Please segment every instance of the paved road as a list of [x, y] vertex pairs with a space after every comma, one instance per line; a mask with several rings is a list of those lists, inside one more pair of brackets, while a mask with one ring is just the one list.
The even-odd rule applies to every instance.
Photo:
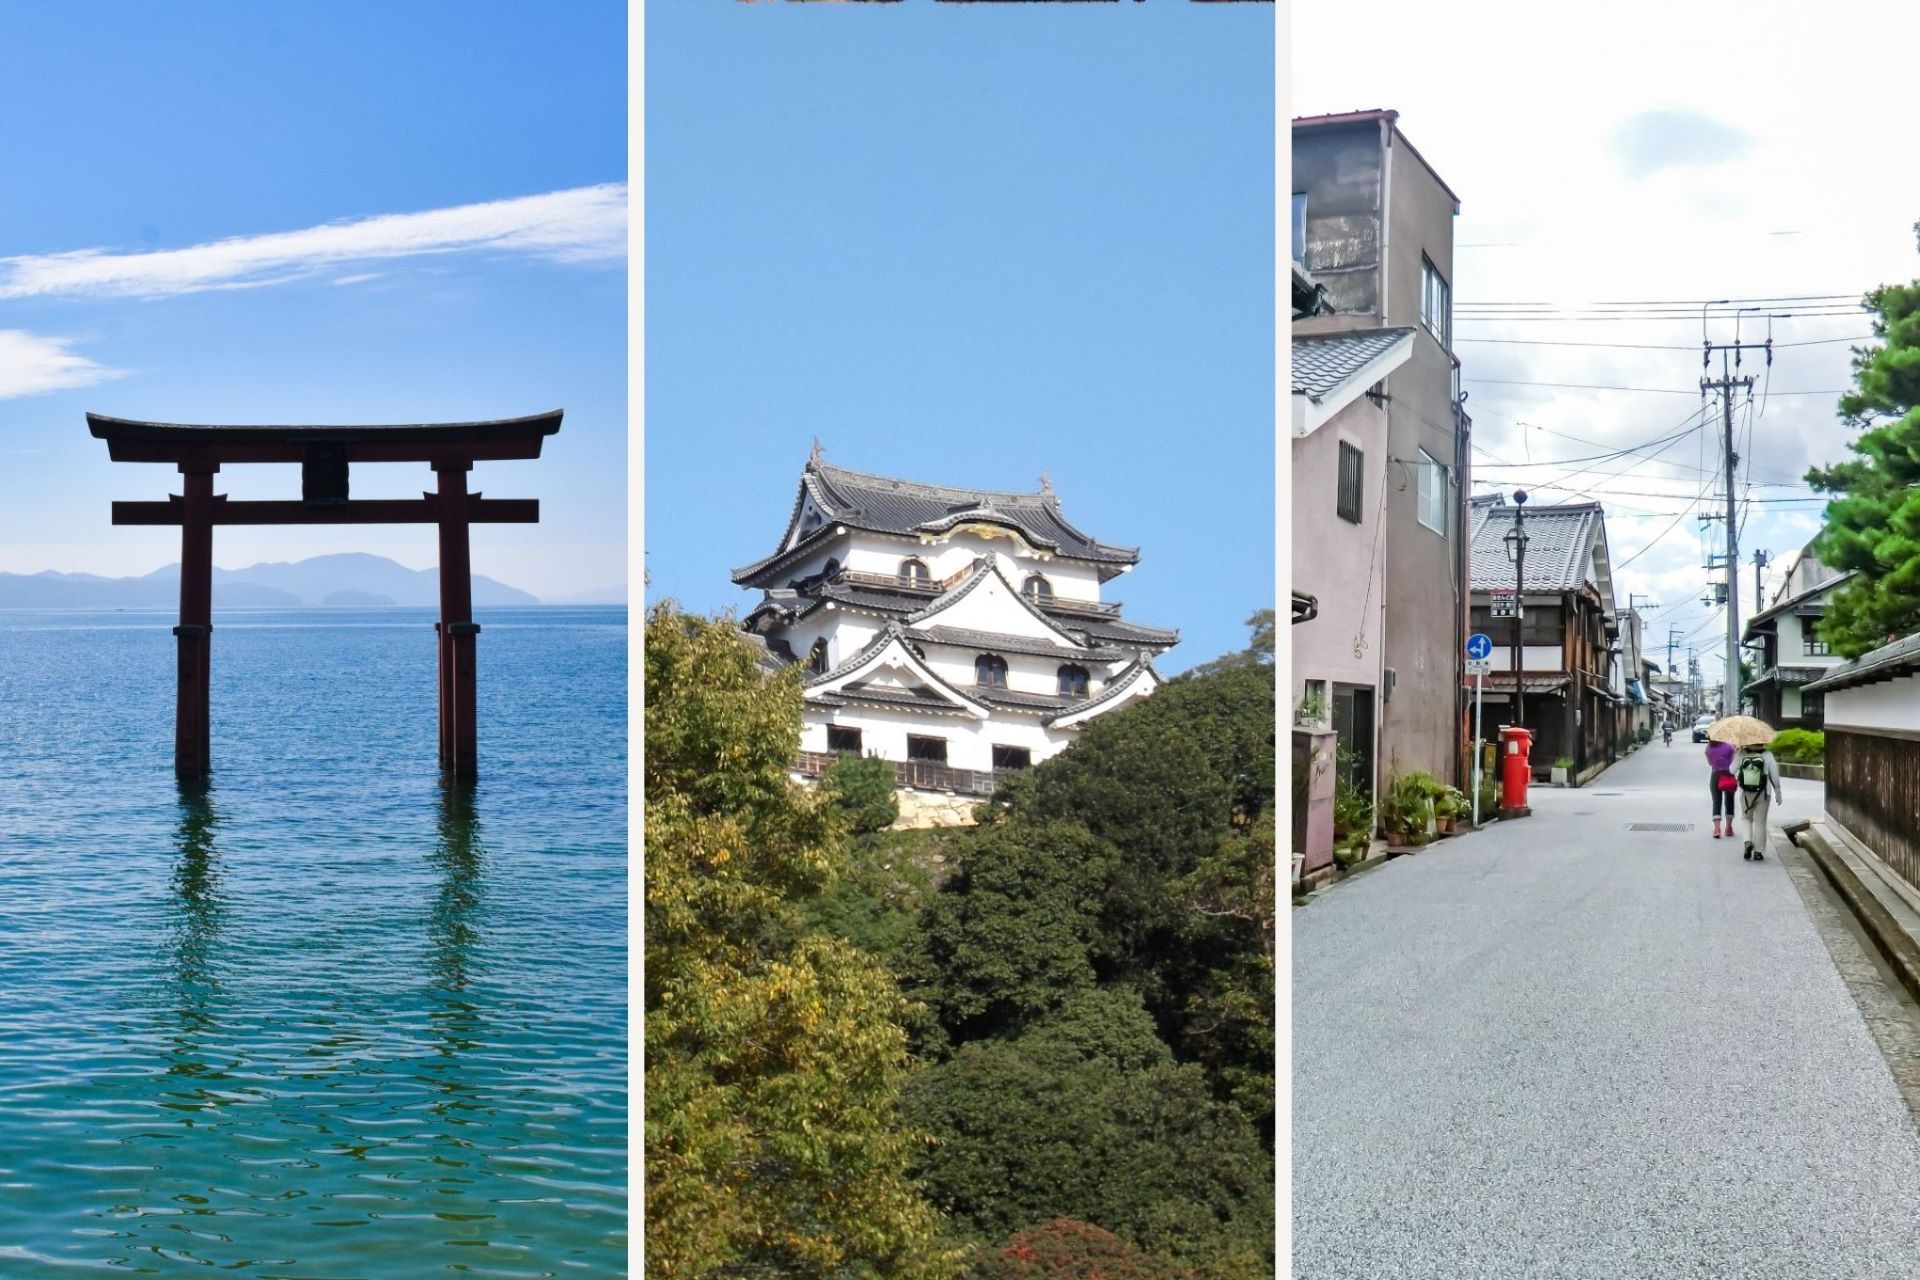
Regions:
[[[1535, 789], [1533, 817], [1453, 840], [1360, 876], [1293, 912], [1293, 1274], [1303, 1280], [1550, 1277], [1902, 1278], [1920, 1276], [1920, 1141], [1883, 1058], [1779, 858], [1744, 863], [1738, 841], [1713, 841], [1701, 746], [1645, 747], [1578, 791]], [[1819, 786], [1790, 780], [1775, 823], [1817, 811]], [[1694, 822], [1689, 834], [1629, 833], [1630, 822]]]

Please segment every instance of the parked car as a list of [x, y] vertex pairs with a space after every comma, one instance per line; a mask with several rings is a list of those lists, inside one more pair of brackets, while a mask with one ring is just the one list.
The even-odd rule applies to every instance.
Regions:
[[1692, 727], [1692, 740], [1697, 743], [1704, 743], [1708, 741], [1707, 732], [1709, 728], [1714, 722], [1715, 718], [1711, 715], [1702, 715], [1696, 719]]

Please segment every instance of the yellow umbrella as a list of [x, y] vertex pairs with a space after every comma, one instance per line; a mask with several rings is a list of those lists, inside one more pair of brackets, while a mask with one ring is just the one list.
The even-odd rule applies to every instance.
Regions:
[[1765, 722], [1750, 716], [1730, 716], [1717, 720], [1708, 727], [1707, 736], [1710, 741], [1729, 743], [1738, 747], [1769, 744], [1778, 732]]

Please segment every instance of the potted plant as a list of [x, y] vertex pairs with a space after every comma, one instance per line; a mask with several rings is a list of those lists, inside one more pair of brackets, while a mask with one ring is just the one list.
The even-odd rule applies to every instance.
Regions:
[[1441, 785], [1433, 800], [1436, 826], [1439, 833], [1443, 835], [1451, 834], [1453, 828], [1460, 820], [1469, 816], [1471, 811], [1464, 793], [1449, 785]]
[[1433, 776], [1423, 771], [1416, 771], [1394, 778], [1383, 804], [1383, 824], [1392, 842], [1406, 848], [1416, 848], [1425, 844], [1431, 839], [1435, 828], [1434, 791], [1439, 784]]
[[1562, 756], [1554, 761], [1551, 770], [1551, 784], [1557, 787], [1565, 787], [1570, 785], [1570, 778], [1574, 763], [1573, 758]]
[[1323, 727], [1327, 722], [1327, 704], [1324, 690], [1316, 686], [1309, 686], [1296, 708], [1296, 724], [1302, 727]]

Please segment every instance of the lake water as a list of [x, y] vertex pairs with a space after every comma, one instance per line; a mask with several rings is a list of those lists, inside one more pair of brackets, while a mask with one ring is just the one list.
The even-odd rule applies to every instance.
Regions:
[[479, 615], [480, 781], [466, 789], [444, 787], [437, 769], [433, 615], [425, 610], [216, 612], [213, 640], [212, 786], [186, 793], [172, 779], [175, 618], [157, 613], [0, 612], [0, 1277], [230, 1274], [258, 1279], [617, 1276], [626, 1274], [626, 609], [502, 609]]

